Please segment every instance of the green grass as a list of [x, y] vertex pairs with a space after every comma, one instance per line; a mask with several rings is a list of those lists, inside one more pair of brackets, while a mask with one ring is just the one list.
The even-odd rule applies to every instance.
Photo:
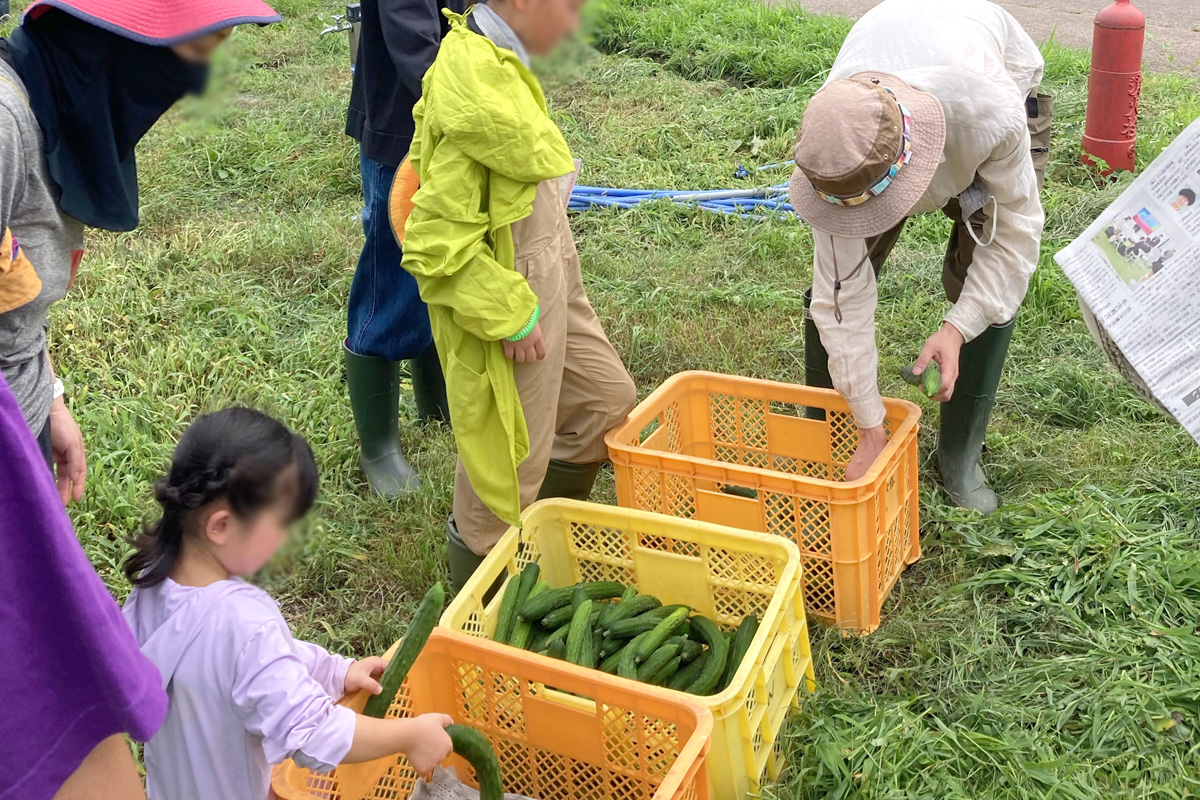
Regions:
[[[984, 521], [946, 507], [931, 462], [932, 428], [921, 435], [923, 559], [904, 575], [877, 633], [858, 640], [814, 630], [819, 691], [784, 730], [790, 770], [771, 794], [788, 798], [1186, 797], [1199, 795], [1200, 646], [1194, 633], [1200, 599], [1195, 500], [1200, 494], [1200, 450], [1184, 432], [1149, 408], [1110, 370], [1079, 319], [1073, 290], [1051, 258], [1114, 199], [1124, 184], [1097, 183], [1078, 163], [1088, 55], [1049, 45], [1046, 85], [1058, 100], [1042, 260], [1023, 308], [987, 446], [986, 465], [1007, 506]], [[312, 440], [323, 478], [321, 503], [294, 546], [262, 577], [298, 634], [350, 655], [381, 651], [402, 633], [412, 608], [433, 580], [444, 579], [443, 524], [451, 499], [453, 441], [446, 431], [417, 426], [410, 403], [402, 407], [404, 441], [426, 484], [417, 496], [397, 503], [369, 496], [356, 463], [355, 437], [339, 365], [346, 296], [361, 240], [356, 149], [341, 132], [350, 79], [344, 38], [316, 38], [336, 3], [281, 0], [284, 25], [237, 32], [221, 58], [215, 100], [186, 104], [152, 132], [140, 149], [144, 225], [131, 235], [92, 235], [79, 281], [52, 317], [54, 355], [90, 451], [88, 498], [71, 513], [89, 555], [118, 598], [128, 590], [118, 570], [127, 537], [152, 510], [150, 485], [165, 470], [174, 439], [195, 414], [235, 402], [256, 403], [284, 418]], [[804, 103], [829, 67], [848, 22], [742, 0], [595, 0], [596, 51], [580, 47], [558, 61], [546, 88], [589, 184], [713, 189], [736, 185], [735, 168], [787, 160]], [[573, 219], [591, 299], [644, 394], [676, 371], [698, 368], [791, 381], [803, 380], [801, 298], [812, 274], [808, 228], [780, 221], [760, 224], [661, 206], [627, 213], [590, 213]], [[946, 309], [938, 279], [948, 222], [934, 214], [909, 225], [880, 283], [879, 338], [884, 393], [913, 398], [894, 373], [913, 358]], [[1200, 112], [1200, 98], [1181, 76], [1147, 76], [1139, 160], [1144, 165]], [[605, 477], [599, 497], [612, 501], [611, 477]]]

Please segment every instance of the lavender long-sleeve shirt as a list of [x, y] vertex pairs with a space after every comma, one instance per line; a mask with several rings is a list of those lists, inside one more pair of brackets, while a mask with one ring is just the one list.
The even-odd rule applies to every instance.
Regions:
[[269, 766], [289, 758], [312, 769], [327, 770], [339, 764], [351, 747], [356, 714], [334, 702], [342, 696], [349, 659], [333, 655], [315, 644], [294, 640], [275, 602], [264, 592], [239, 580], [220, 581], [205, 587], [187, 587], [168, 580], [156, 587], [134, 590], [124, 608], [125, 617], [146, 656], [160, 669], [170, 702], [164, 725], [145, 748], [149, 800], [265, 800], [269, 794]]

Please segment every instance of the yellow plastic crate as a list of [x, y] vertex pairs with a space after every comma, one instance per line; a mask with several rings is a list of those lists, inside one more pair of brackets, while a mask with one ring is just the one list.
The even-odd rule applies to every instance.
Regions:
[[[808, 633], [801, 590], [799, 553], [793, 544], [783, 539], [626, 509], [558, 499], [535, 503], [522, 514], [523, 527], [509, 529], [445, 612], [441, 625], [480, 637], [492, 637], [503, 593], [483, 601], [498, 577], [517, 575], [529, 561], [538, 560], [541, 575], [553, 589], [583, 581], [614, 580], [659, 598], [664, 604], [685, 603], [729, 631], [748, 613], [759, 616], [760, 628], [731, 685], [719, 694], [704, 698], [671, 691], [671, 696], [690, 697], [710, 708], [714, 720], [713, 743], [708, 759], [714, 799], [737, 800], [760, 790], [764, 776], [774, 780], [783, 761], [776, 752], [779, 730], [801, 687], [814, 688]], [[545, 658], [508, 649], [528, 659]], [[638, 683], [612, 678], [630, 686]]]
[[904, 569], [920, 557], [917, 436], [920, 408], [911, 402], [884, 398], [889, 443], [866, 476], [855, 482], [843, 482], [845, 469], [857, 445], [857, 430], [846, 402], [832, 390], [701, 372], [686, 372], [673, 376], [635, 408], [625, 423], [605, 437], [615, 473], [619, 505], [778, 535], [797, 543], [802, 555], [807, 612], [847, 630], [870, 632], [879, 626], [881, 607]]
[[[512, 648], [439, 628], [434, 630], [387, 713], [388, 718], [408, 717], [430, 712], [449, 713], [456, 722], [478, 729], [491, 743], [500, 761], [504, 791], [544, 800], [711, 800], [704, 761], [711, 745], [712, 717], [704, 705], [686, 696], [613, 678], [595, 671], [540, 657], [529, 658]], [[418, 777], [405, 758], [395, 756], [365, 764], [339, 768], [326, 775], [314, 773], [289, 761], [275, 767], [271, 787], [281, 800], [408, 800]], [[478, 785], [472, 768], [455, 754], [447, 762], [467, 784]], [[339, 772], [373, 773], [365, 788], [351, 789]], [[346, 706], [360, 712], [367, 700], [366, 691], [345, 699]]]

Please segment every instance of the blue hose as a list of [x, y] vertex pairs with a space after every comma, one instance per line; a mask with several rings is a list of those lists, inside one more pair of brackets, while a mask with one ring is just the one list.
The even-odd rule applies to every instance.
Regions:
[[[678, 204], [698, 208], [712, 212], [736, 215], [749, 219], [760, 220], [768, 216], [797, 217], [788, 195], [788, 183], [767, 187], [707, 191], [685, 190], [631, 189], [577, 185], [573, 189], [568, 206], [570, 211], [581, 212], [594, 208], [613, 208], [630, 209], [646, 203], [666, 200]], [[757, 172], [793, 165], [793, 161], [757, 167]], [[737, 176], [748, 177], [751, 173], [739, 165]]]

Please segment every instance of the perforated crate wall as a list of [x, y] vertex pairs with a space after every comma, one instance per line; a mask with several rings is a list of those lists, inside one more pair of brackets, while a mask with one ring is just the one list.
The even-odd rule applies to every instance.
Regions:
[[[436, 628], [386, 715], [392, 719], [433, 712], [448, 713], [459, 723], [475, 728], [488, 739], [500, 760], [504, 790], [542, 800], [710, 800], [705, 758], [711, 743], [712, 715], [699, 703], [550, 659], [528, 659], [516, 650], [450, 631]], [[282, 800], [408, 800], [418, 778], [406, 759], [387, 758], [386, 772], [367, 794], [352, 798], [343, 794], [336, 769], [328, 775], [318, 775], [288, 762], [274, 769], [272, 787]], [[465, 782], [478, 786], [474, 772], [464, 760], [454, 754], [448, 762]], [[360, 710], [367, 698], [362, 692], [347, 704]]]
[[514, 578], [530, 561], [538, 560], [541, 576], [554, 588], [589, 580], [615, 580], [657, 597], [665, 604], [685, 603], [730, 631], [752, 612], [760, 618], [759, 631], [733, 680], [723, 693], [697, 699], [711, 710], [714, 720], [713, 745], [708, 758], [714, 796], [720, 800], [736, 800], [760, 791], [763, 778], [778, 760], [778, 732], [800, 689], [812, 689], [811, 656], [800, 581], [800, 556], [794, 545], [778, 538], [643, 512], [565, 500], [545, 500], [525, 509], [522, 528], [509, 530], [444, 613], [441, 625], [482, 637], [492, 636], [504, 592], [490, 596], [489, 590], [500, 577]]
[[866, 477], [851, 483], [844, 482], [845, 470], [858, 444], [857, 430], [847, 405], [835, 391], [698, 372], [676, 374], [638, 406], [625, 423], [606, 437], [616, 476], [618, 501], [623, 506], [785, 536], [801, 548], [807, 612], [844, 628], [868, 633], [879, 625], [881, 607], [903, 570], [919, 558], [917, 436], [920, 407], [904, 401], [884, 399], [889, 444]]

